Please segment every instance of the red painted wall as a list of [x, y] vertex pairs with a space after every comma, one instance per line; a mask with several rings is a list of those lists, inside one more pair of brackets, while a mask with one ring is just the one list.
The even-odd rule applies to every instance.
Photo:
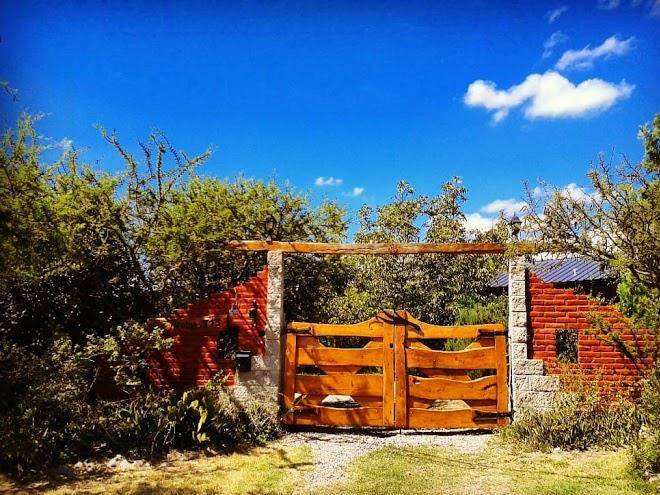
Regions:
[[[238, 349], [251, 351], [255, 355], [262, 355], [264, 351], [264, 343], [259, 331], [265, 328], [265, 324], [268, 272], [267, 267], [254, 277], [230, 290], [213, 295], [189, 305], [186, 309], [178, 309], [170, 317], [153, 320], [151, 324], [158, 324], [164, 327], [174, 342], [173, 347], [152, 357], [151, 379], [158, 389], [169, 389], [180, 390], [197, 386], [202, 386], [217, 373], [221, 372], [228, 377], [228, 385], [233, 384], [235, 366], [233, 360], [220, 359], [217, 347], [218, 335], [227, 331], [228, 326], [238, 327]], [[249, 315], [254, 300], [257, 303], [257, 313], [254, 326]], [[235, 303], [238, 310], [238, 314], [228, 318], [229, 311]]]
[[627, 388], [638, 381], [641, 375], [632, 362], [613, 346], [605, 343], [596, 335], [597, 331], [587, 320], [588, 313], [596, 311], [611, 324], [613, 329], [619, 333], [624, 341], [631, 342], [633, 338], [625, 319], [615, 307], [602, 305], [583, 294], [578, 294], [570, 288], [561, 288], [549, 283], [544, 283], [536, 274], [530, 273], [528, 283], [529, 323], [533, 335], [530, 358], [542, 359], [551, 373], [557, 373], [559, 369], [556, 357], [556, 348], [555, 331], [562, 329], [578, 329], [578, 362], [572, 367], [579, 368], [588, 379], [598, 380], [601, 386], [612, 387], [620, 389]]

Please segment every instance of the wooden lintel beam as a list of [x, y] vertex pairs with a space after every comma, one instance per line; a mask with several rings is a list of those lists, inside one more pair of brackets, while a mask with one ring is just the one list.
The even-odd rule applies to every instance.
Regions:
[[[439, 253], [448, 254], [503, 254], [507, 249], [506, 244], [491, 243], [370, 243], [352, 244], [330, 243], [265, 241], [249, 240], [231, 241], [225, 245], [225, 249], [239, 251], [277, 251], [295, 253], [326, 254], [354, 254], [391, 255]], [[516, 253], [522, 254], [534, 252], [534, 246], [529, 243], [516, 243], [514, 248]]]

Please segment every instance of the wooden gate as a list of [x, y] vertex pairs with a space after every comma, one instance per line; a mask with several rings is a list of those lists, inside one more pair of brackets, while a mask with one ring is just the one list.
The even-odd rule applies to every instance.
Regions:
[[[509, 417], [506, 342], [506, 329], [501, 325], [438, 326], [420, 322], [405, 311], [380, 313], [368, 321], [352, 325], [337, 325], [294, 322], [287, 327], [284, 357], [282, 398], [285, 423], [293, 425], [364, 426], [398, 428], [490, 428], [506, 425]], [[466, 346], [464, 338], [471, 341], [463, 350], [438, 350]]]

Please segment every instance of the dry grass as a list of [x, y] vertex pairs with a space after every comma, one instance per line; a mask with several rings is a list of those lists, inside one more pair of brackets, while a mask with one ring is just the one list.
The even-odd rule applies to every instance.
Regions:
[[58, 486], [22, 487], [0, 482], [0, 492], [14, 493], [79, 494], [177, 494], [184, 495], [215, 494], [325, 494], [414, 495], [419, 494], [478, 495], [639, 495], [660, 493], [660, 486], [641, 481], [628, 471], [628, 455], [625, 451], [565, 452], [551, 453], [521, 452], [496, 441], [485, 452], [477, 454], [462, 454], [453, 449], [436, 447], [414, 448], [384, 448], [358, 459], [349, 468], [344, 482], [319, 489], [306, 489], [304, 481], [306, 472], [312, 469], [313, 461], [310, 449], [306, 447], [293, 447], [276, 441], [268, 447], [255, 449], [250, 452], [177, 461], [139, 470], [119, 472], [95, 478], [69, 481]]

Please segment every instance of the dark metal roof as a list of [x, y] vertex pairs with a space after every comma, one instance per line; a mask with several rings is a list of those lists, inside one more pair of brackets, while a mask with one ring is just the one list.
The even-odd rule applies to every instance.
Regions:
[[[536, 260], [527, 264], [528, 269], [541, 278], [544, 282], [551, 283], [564, 283], [597, 280], [611, 278], [601, 267], [599, 263], [588, 258], [582, 257], [565, 257], [567, 258], [556, 259]], [[508, 273], [504, 272], [496, 276], [489, 285], [495, 288], [508, 286]]]

